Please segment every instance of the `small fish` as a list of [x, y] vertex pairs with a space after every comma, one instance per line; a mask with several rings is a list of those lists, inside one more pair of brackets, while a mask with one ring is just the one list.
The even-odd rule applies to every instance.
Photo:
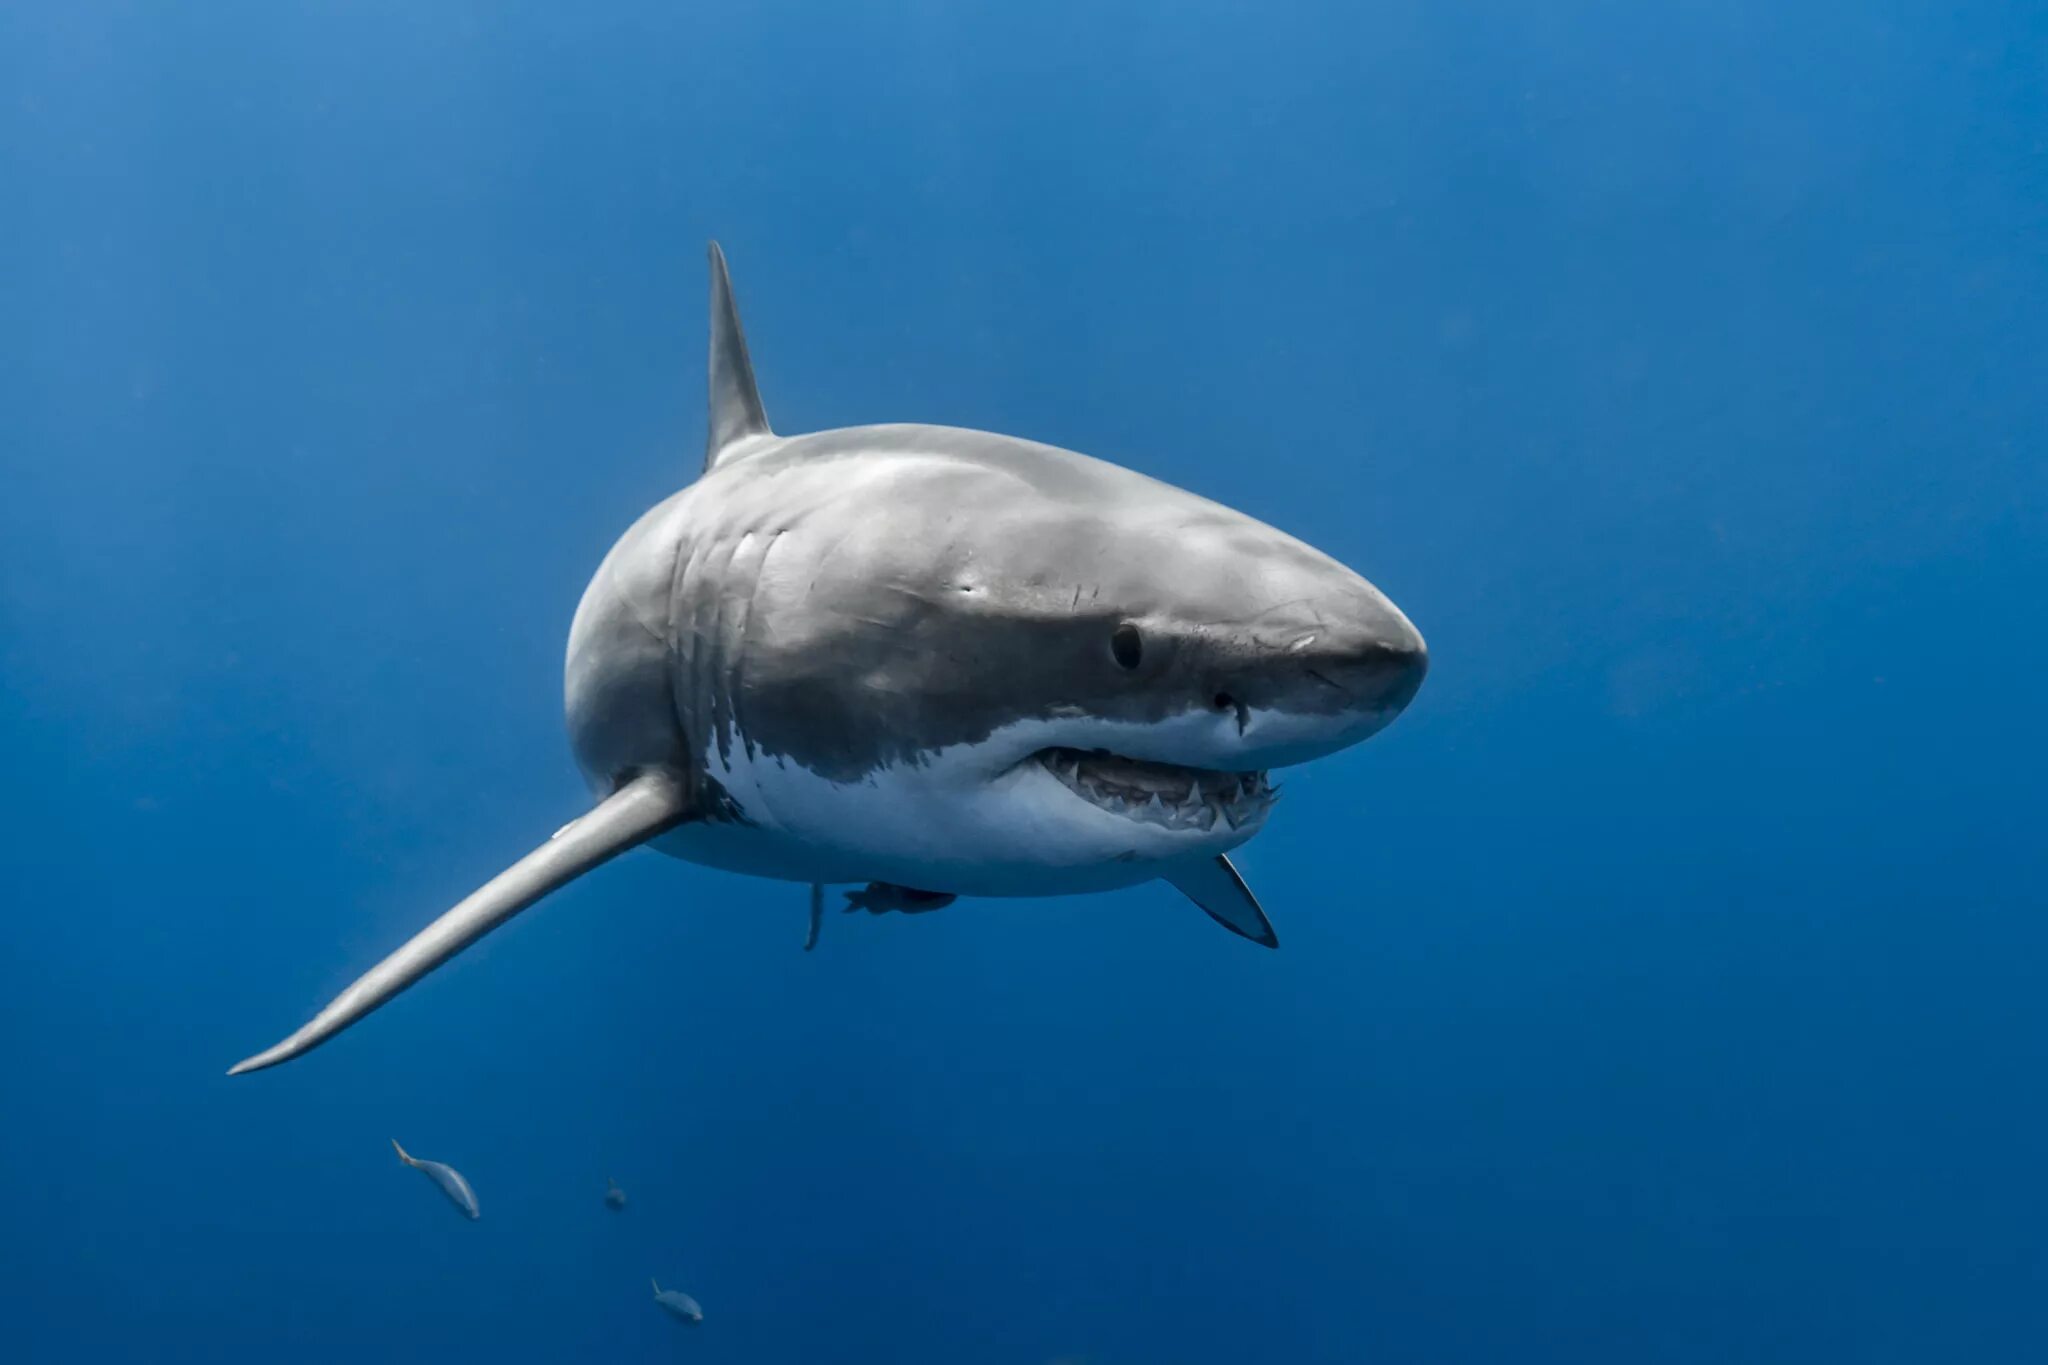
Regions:
[[450, 1166], [434, 1161], [415, 1159], [394, 1138], [391, 1143], [403, 1163], [420, 1171], [433, 1181], [453, 1204], [470, 1220], [480, 1219], [480, 1208], [474, 1192], [464, 1177]]
[[655, 1302], [665, 1311], [686, 1324], [694, 1325], [702, 1322], [703, 1312], [700, 1305], [688, 1295], [675, 1290], [663, 1291], [656, 1280], [649, 1280], [653, 1286]]
[[626, 1207], [627, 1199], [625, 1194], [612, 1178], [607, 1177], [608, 1189], [604, 1197], [605, 1206], [615, 1211], [622, 1210]]

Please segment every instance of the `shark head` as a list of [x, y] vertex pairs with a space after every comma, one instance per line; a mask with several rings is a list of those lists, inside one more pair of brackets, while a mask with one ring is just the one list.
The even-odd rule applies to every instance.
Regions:
[[1024, 869], [1056, 869], [1052, 886], [1118, 884], [1158, 874], [1150, 865], [1229, 850], [1259, 830], [1274, 800], [1269, 771], [1334, 753], [1380, 731], [1415, 697], [1428, 663], [1418, 630], [1380, 590], [1338, 561], [1247, 515], [1112, 464], [1014, 438], [935, 427], [883, 427], [801, 436], [711, 475], [777, 489], [780, 533], [750, 588], [750, 617], [732, 705], [709, 704], [732, 719], [720, 753], [754, 749], [835, 783], [841, 801], [792, 804], [760, 794], [813, 841], [856, 827], [867, 850], [934, 864], [874, 873], [938, 891], [1047, 886]]
[[984, 533], [955, 576], [964, 586], [951, 613], [973, 647], [951, 652], [961, 673], [933, 688], [932, 705], [984, 710], [995, 723], [977, 755], [984, 784], [977, 800], [1005, 820], [1031, 824], [1047, 844], [1066, 842], [1132, 866], [1222, 853], [1261, 829], [1276, 798], [1270, 771], [1322, 757], [1367, 739], [1390, 723], [1417, 693], [1428, 663], [1421, 634], [1381, 591], [1339, 562], [1249, 516], [1110, 466], [1069, 462], [994, 536]]
[[1117, 467], [1068, 456], [1026, 496], [1011, 492], [1012, 513], [965, 544], [956, 611], [968, 632], [1009, 637], [980, 642], [990, 653], [970, 663], [978, 693], [1002, 695], [1040, 719], [1064, 722], [1068, 748], [1106, 749], [1127, 758], [1199, 770], [1263, 771], [1326, 756], [1378, 733], [1415, 697], [1427, 667], [1426, 646], [1412, 623], [1381, 591], [1345, 565], [1250, 516]]
[[990, 746], [991, 792], [996, 799], [1032, 802], [1042, 816], [1099, 831], [1101, 814], [1144, 827], [1146, 858], [1222, 852], [1259, 830], [1274, 802], [1270, 771], [1322, 757], [1362, 741], [1387, 726], [1415, 697], [1428, 664], [1424, 640], [1402, 612], [1368, 581], [1328, 556], [1252, 518], [1169, 487], [1104, 468], [1091, 470], [1087, 495], [1048, 503], [1005, 536], [1003, 549], [979, 557], [991, 570], [991, 607], [1009, 620], [1008, 641], [972, 664], [976, 689], [1006, 695], [1029, 720], [996, 731], [1031, 749], [1014, 760], [1003, 745]]

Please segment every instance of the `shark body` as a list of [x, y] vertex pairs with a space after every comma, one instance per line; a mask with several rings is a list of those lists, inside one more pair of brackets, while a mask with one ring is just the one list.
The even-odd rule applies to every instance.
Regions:
[[1274, 802], [1268, 770], [1324, 756], [1376, 734], [1411, 701], [1428, 666], [1424, 642], [1404, 614], [1368, 581], [1327, 555], [1242, 513], [1105, 461], [1012, 436], [898, 423], [780, 437], [767, 422], [721, 251], [711, 246], [710, 426], [702, 474], [638, 519], [606, 556], [583, 596], [569, 634], [565, 686], [569, 740], [596, 804], [360, 978], [295, 1034], [232, 1070], [270, 1067], [319, 1045], [548, 892], [636, 845], [734, 872], [812, 884], [808, 946], [815, 945], [825, 883], [860, 883], [847, 908], [919, 912], [965, 896], [1033, 896], [1103, 891], [1163, 878], [1236, 933], [1274, 947], [1273, 927], [1226, 855], [1260, 831]]

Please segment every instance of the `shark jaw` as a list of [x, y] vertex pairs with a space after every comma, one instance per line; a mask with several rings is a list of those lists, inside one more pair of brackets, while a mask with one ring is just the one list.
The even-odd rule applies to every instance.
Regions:
[[1107, 751], [1054, 747], [1039, 750], [1028, 760], [1045, 769], [1071, 793], [1101, 811], [1168, 830], [1202, 833], [1218, 830], [1254, 833], [1264, 822], [1278, 795], [1264, 771], [1239, 772], [1205, 769], [1127, 757]]

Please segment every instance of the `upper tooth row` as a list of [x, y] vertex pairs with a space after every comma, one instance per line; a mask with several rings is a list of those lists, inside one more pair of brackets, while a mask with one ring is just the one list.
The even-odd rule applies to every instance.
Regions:
[[1131, 789], [1113, 786], [1079, 774], [1077, 764], [1053, 764], [1054, 771], [1079, 791], [1101, 803], [1113, 802], [1135, 813], [1175, 827], [1196, 824], [1205, 829], [1212, 828], [1219, 814], [1234, 826], [1272, 806], [1278, 791], [1267, 786], [1262, 774], [1257, 777], [1251, 790], [1221, 800], [1202, 792], [1199, 785], [1193, 786], [1187, 796], [1167, 804], [1156, 791], [1142, 795]]
[[[1047, 765], [1071, 785], [1084, 785], [1092, 791], [1115, 795], [1121, 799], [1159, 798], [1167, 794], [1156, 790], [1128, 786], [1101, 778], [1092, 773], [1081, 774], [1079, 759], [1049, 759]], [[1222, 792], [1207, 790], [1199, 779], [1191, 779], [1186, 793], [1172, 799], [1182, 804], [1200, 800], [1235, 800], [1256, 795], [1269, 789], [1266, 773], [1258, 772], [1229, 778]]]

